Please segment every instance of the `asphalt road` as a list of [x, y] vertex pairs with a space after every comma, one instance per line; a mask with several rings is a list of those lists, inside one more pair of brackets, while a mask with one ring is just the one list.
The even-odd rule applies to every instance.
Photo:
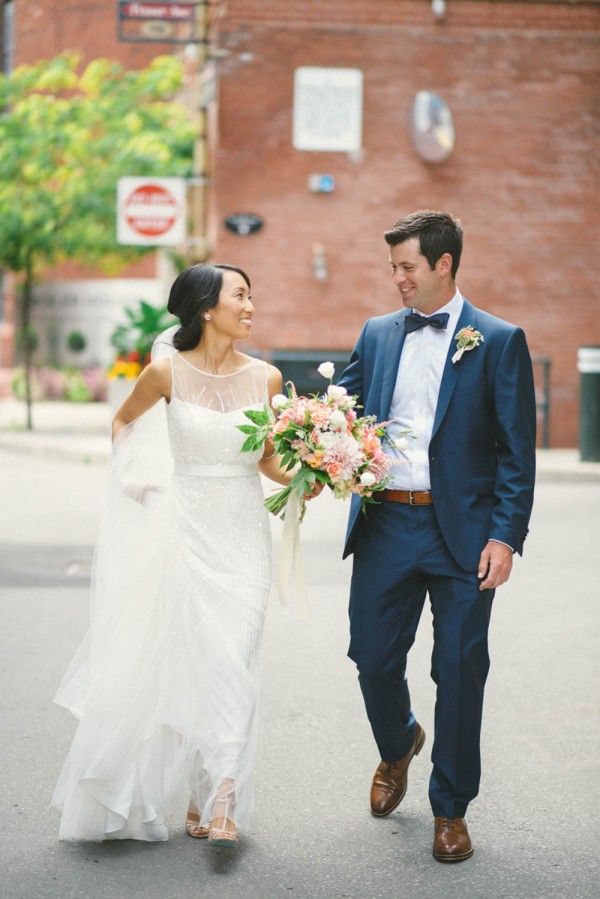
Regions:
[[[411, 766], [408, 795], [397, 812], [380, 821], [368, 815], [368, 787], [377, 760], [352, 664], [346, 658], [346, 599], [351, 566], [340, 561], [346, 507], [325, 496], [311, 506], [302, 528], [304, 558], [311, 597], [311, 620], [304, 625], [287, 616], [273, 597], [265, 637], [256, 820], [237, 853], [229, 857], [185, 836], [182, 806], [170, 810], [171, 838], [168, 843], [63, 844], [57, 840], [58, 814], [47, 806], [75, 726], [66, 712], [52, 704], [51, 697], [87, 625], [87, 577], [105, 479], [103, 466], [47, 460], [4, 452], [0, 458], [0, 676], [2, 727], [0, 735], [0, 896], [12, 899], [167, 899], [194, 896], [228, 899], [433, 899], [581, 899], [598, 896], [598, 658], [600, 484], [541, 483], [524, 560], [517, 560], [511, 581], [498, 592], [493, 615], [491, 646], [492, 663], [484, 718], [482, 791], [467, 816], [476, 851], [473, 859], [455, 866], [437, 864], [431, 857], [432, 820], [427, 798], [430, 753], [424, 750]], [[433, 686], [429, 678], [431, 618], [424, 614], [409, 670], [415, 710], [428, 734], [432, 734]]]

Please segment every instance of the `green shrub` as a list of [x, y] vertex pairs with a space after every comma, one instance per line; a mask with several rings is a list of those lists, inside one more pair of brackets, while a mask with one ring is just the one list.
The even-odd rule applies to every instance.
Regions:
[[179, 321], [169, 313], [167, 307], [155, 307], [141, 300], [136, 308], [127, 307], [123, 310], [128, 323], [116, 327], [110, 339], [112, 345], [121, 356], [127, 356], [132, 352], [137, 354], [139, 363], [143, 366], [149, 361], [153, 342], [160, 333]]
[[75, 353], [79, 353], [86, 349], [87, 343], [85, 336], [79, 331], [73, 331], [68, 334], [66, 341], [68, 349]]
[[[11, 382], [11, 387], [14, 397], [20, 400], [25, 400], [26, 396], [25, 391], [25, 371], [24, 367], [19, 367], [15, 369]], [[43, 397], [43, 393], [36, 375], [35, 368], [30, 371], [30, 384], [32, 399], [37, 401]]]

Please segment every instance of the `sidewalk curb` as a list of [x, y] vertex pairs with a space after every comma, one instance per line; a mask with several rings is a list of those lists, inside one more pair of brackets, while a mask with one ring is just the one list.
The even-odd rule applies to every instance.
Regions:
[[[0, 453], [9, 453], [34, 457], [85, 464], [106, 465], [111, 457], [111, 444], [109, 435], [103, 431], [80, 432], [63, 430], [54, 432], [44, 431], [30, 431], [16, 430], [0, 430]], [[538, 450], [536, 483], [560, 482], [583, 483], [600, 483], [600, 462], [580, 462], [576, 450]]]
[[[546, 470], [542, 469], [537, 471], [536, 478], [536, 484], [542, 483], [555, 482], [586, 483], [600, 483], [600, 472], [596, 471], [577, 470], [567, 471], [557, 469], [551, 470]], [[580, 463], [583, 465], [587, 463]]]
[[107, 465], [111, 454], [110, 438], [101, 436], [57, 435], [58, 439], [53, 439], [47, 435], [25, 435], [17, 433], [0, 433], [0, 453], [6, 453], [62, 461], [90, 464]]
[[[61, 401], [40, 401], [35, 403], [33, 409], [34, 431], [25, 430], [25, 407], [23, 402], [9, 398], [0, 400], [0, 451], [21, 455], [86, 464], [106, 465], [111, 455], [110, 430], [114, 411], [108, 402], [77, 404]], [[555, 482], [588, 483], [600, 482], [600, 462], [580, 462], [578, 449], [537, 449], [537, 483]]]

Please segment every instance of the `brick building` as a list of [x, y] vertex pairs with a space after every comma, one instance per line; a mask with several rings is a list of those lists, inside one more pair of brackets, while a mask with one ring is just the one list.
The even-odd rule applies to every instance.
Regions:
[[[214, 258], [241, 264], [251, 274], [258, 313], [252, 339], [256, 349], [348, 350], [366, 317], [396, 309], [399, 299], [389, 280], [383, 231], [400, 216], [416, 208], [442, 208], [462, 218], [466, 238], [458, 285], [470, 301], [525, 328], [533, 354], [551, 359], [551, 446], [577, 445], [579, 379], [576, 350], [583, 345], [600, 345], [599, 295], [593, 266], [598, 252], [598, 133], [600, 49], [600, 4], [595, 0], [542, 2], [389, 0], [229, 0], [222, 5], [218, 39], [218, 129], [213, 136], [210, 235]], [[117, 43], [115, 3], [85, 1], [57, 8], [46, 0], [14, 0], [14, 62], [52, 54], [66, 47], [81, 49], [87, 57], [109, 55], [135, 66], [172, 47]], [[350, 152], [297, 149], [293, 144], [295, 71], [301, 67], [346, 69], [362, 73], [362, 142]], [[408, 116], [416, 92], [431, 91], [443, 98], [452, 114], [457, 140], [449, 158], [439, 164], [422, 160], [411, 141]], [[240, 212], [256, 214], [264, 224], [257, 232], [238, 236], [224, 226], [225, 218]], [[308, 188], [310, 175], [331, 174], [335, 190], [321, 193]]]

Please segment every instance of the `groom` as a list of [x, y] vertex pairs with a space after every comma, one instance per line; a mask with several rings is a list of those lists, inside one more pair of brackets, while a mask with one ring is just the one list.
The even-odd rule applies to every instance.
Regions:
[[413, 716], [405, 671], [427, 593], [432, 607], [434, 641], [431, 674], [437, 688], [429, 799], [435, 817], [433, 855], [439, 861], [459, 862], [472, 856], [473, 848], [464, 818], [469, 803], [478, 793], [480, 774], [480, 734], [484, 687], [489, 666], [487, 635], [494, 591], [509, 579], [514, 552], [522, 553], [533, 501], [536, 415], [531, 362], [523, 330], [471, 306], [454, 283], [461, 256], [463, 232], [459, 222], [444, 212], [419, 211], [406, 216], [385, 233], [393, 279], [406, 309], [367, 320], [340, 383], [363, 405], [365, 414], [393, 422], [387, 430], [398, 445], [387, 448], [396, 458], [391, 481], [378, 503], [368, 506], [367, 516], [360, 514], [360, 497], [353, 497], [344, 555], [354, 554], [350, 601], [350, 658], [356, 663], [366, 709], [381, 758], [371, 786], [371, 812], [379, 818], [390, 814], [405, 797], [409, 764], [425, 743], [425, 732]]

